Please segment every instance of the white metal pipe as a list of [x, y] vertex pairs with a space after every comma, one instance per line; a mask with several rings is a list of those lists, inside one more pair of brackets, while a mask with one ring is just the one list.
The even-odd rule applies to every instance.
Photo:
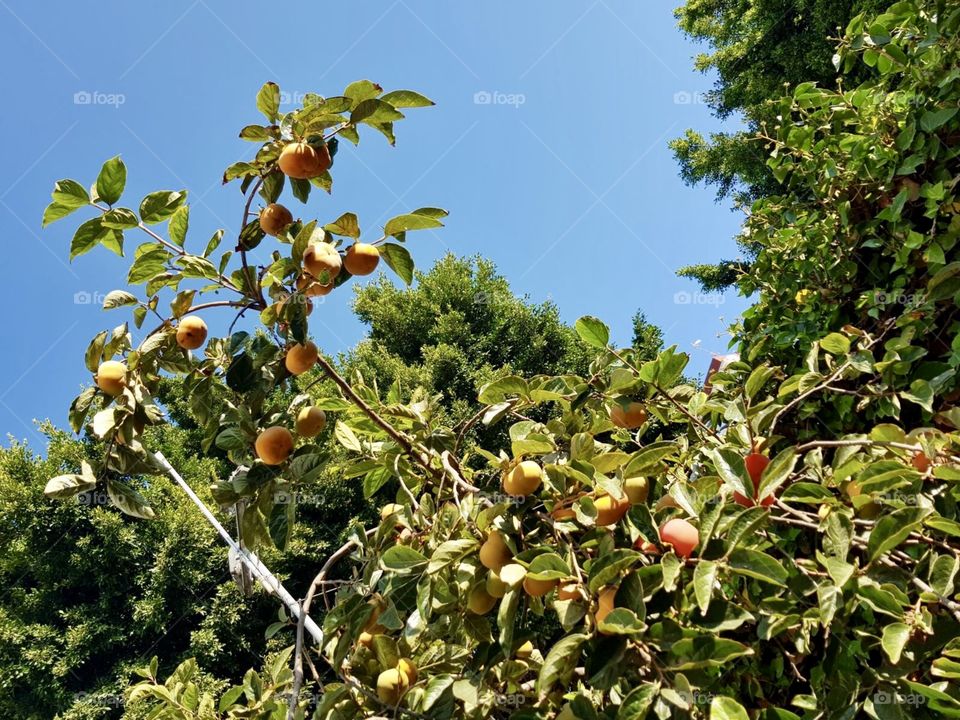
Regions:
[[[239, 545], [187, 483], [160, 452], [155, 452], [154, 457], [172, 478], [196, 505], [207, 520], [217, 531], [222, 538], [266, 588], [278, 596], [296, 620], [300, 620], [301, 606], [256, 555]], [[323, 630], [307, 615], [304, 620], [304, 628], [313, 638], [317, 645], [322, 645], [324, 641]]]

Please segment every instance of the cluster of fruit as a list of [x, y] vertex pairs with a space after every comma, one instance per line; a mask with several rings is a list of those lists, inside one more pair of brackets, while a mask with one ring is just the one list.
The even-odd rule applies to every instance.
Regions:
[[[321, 240], [310, 242], [304, 250], [301, 270], [295, 282], [296, 288], [306, 301], [307, 315], [312, 311], [311, 297], [323, 296], [331, 292], [343, 268], [353, 277], [372, 274], [379, 264], [380, 254], [376, 245], [356, 241], [341, 254], [334, 244]], [[330, 152], [324, 143], [289, 142], [282, 150], [277, 161], [277, 168], [288, 177], [296, 179], [316, 178], [326, 172], [331, 164]], [[293, 434], [283, 426], [265, 428], [257, 437], [254, 446], [258, 457], [267, 465], [280, 465], [292, 454], [295, 444]], [[109, 396], [117, 397], [124, 391], [128, 380], [128, 367], [124, 361], [110, 360], [100, 365], [94, 379], [98, 387]], [[198, 350], [207, 341], [208, 329], [203, 319], [195, 315], [188, 315], [178, 320], [176, 326], [176, 343], [186, 351]], [[292, 211], [278, 203], [270, 203], [259, 213], [259, 225], [265, 234], [280, 238], [294, 222]], [[308, 341], [295, 344], [288, 348], [284, 358], [285, 368], [294, 376], [305, 373], [317, 363], [319, 353], [315, 343]], [[320, 408], [311, 406], [300, 409], [295, 422], [297, 436], [309, 438], [317, 436], [326, 426], [325, 412]], [[294, 296], [292, 291], [281, 304]]]

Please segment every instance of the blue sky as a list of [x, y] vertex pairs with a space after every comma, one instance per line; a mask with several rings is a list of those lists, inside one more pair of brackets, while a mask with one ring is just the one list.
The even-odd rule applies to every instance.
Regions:
[[[82, 356], [91, 336], [128, 318], [127, 310], [101, 311], [95, 298], [123, 285], [127, 263], [101, 248], [70, 263], [67, 249], [81, 213], [41, 230], [40, 219], [54, 181], [67, 176], [89, 185], [105, 159], [119, 153], [128, 167], [127, 193], [121, 203], [135, 208], [147, 191], [188, 189], [192, 203], [190, 244], [199, 249], [219, 226], [235, 235], [242, 211], [237, 185], [220, 187], [222, 168], [249, 155], [255, 146], [236, 138], [241, 126], [261, 121], [253, 100], [262, 82], [275, 80], [292, 100], [305, 91], [337, 96], [350, 81], [367, 77], [388, 89], [415, 89], [438, 102], [435, 108], [409, 111], [397, 128], [397, 148], [369, 132], [358, 149], [341, 142], [332, 198], [315, 193], [306, 209], [288, 197], [295, 214], [330, 221], [353, 210], [371, 232], [391, 216], [422, 206], [441, 206], [452, 212], [443, 230], [411, 235], [408, 246], [423, 269], [446, 252], [484, 255], [494, 261], [518, 294], [555, 302], [567, 321], [589, 313], [606, 319], [617, 343], [629, 341], [631, 317], [638, 308], [665, 330], [666, 340], [693, 354], [692, 372], [703, 374], [712, 351], [724, 352], [728, 341], [724, 331], [746, 304], [736, 296], [699, 296], [695, 284], [673, 274], [681, 265], [734, 256], [739, 216], [715, 202], [712, 189], [684, 187], [666, 142], [690, 126], [706, 133], [719, 127], [698, 97], [713, 81], [691, 69], [697, 49], [675, 27], [674, 0], [500, 1], [473, 3], [406, 0], [332, 4], [181, 1], [146, 3], [104, 0], [96, 5], [0, 0], [0, 63], [8, 69], [0, 128], [7, 139], [0, 188], [0, 236], [7, 266], [8, 344], [0, 359], [0, 430], [42, 448], [34, 418], [65, 425], [68, 403], [89, 379]], [[350, 314], [351, 291], [331, 294], [312, 316], [311, 331], [326, 352], [344, 351], [364, 336], [365, 328]], [[263, 262], [270, 249], [265, 242], [252, 258]], [[215, 331], [230, 320], [210, 318]]]

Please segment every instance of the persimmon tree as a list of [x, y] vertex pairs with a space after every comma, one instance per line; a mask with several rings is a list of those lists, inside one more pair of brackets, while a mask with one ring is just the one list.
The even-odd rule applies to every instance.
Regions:
[[[135, 482], [158, 471], [137, 438], [137, 423], [162, 421], [149, 390], [159, 372], [185, 373], [197, 411], [206, 419], [207, 447], [226, 451], [238, 470], [214, 486], [221, 505], [245, 505], [240, 534], [251, 547], [286, 541], [291, 507], [273, 502], [277, 490], [294, 489], [328, 460], [296, 428], [303, 407], [335, 413], [334, 435], [351, 458], [335, 468], [383, 506], [378, 525], [353, 528], [349, 541], [319, 564], [296, 620], [280, 619], [291, 645], [219, 697], [202, 689], [192, 661], [167, 676], [153, 663], [129, 692], [130, 712], [165, 718], [581, 718], [708, 717], [720, 719], [870, 716], [880, 718], [960, 716], [960, 610], [955, 583], [960, 561], [957, 482], [960, 478], [960, 420], [941, 396], [945, 384], [928, 384], [932, 401], [905, 418], [867, 414], [817, 433], [808, 427], [812, 410], [849, 393], [890, 398], [908, 392], [892, 371], [890, 336], [912, 319], [911, 309], [894, 305], [838, 327], [825, 321], [804, 341], [801, 369], [760, 350], [712, 377], [708, 391], [683, 379], [689, 358], [671, 347], [651, 359], [613, 345], [602, 320], [581, 317], [576, 332], [595, 357], [584, 373], [500, 376], [479, 391], [483, 410], [454, 426], [443, 424], [437, 397], [396, 384], [384, 389], [358, 375], [343, 378], [309, 341], [306, 296], [341, 282], [343, 259], [330, 236], [359, 237], [356, 218], [288, 226], [272, 266], [249, 267], [244, 250], [261, 239], [258, 220], [248, 222], [255, 191], [276, 204], [286, 165], [277, 163], [285, 147], [306, 140], [314, 152], [366, 122], [385, 132], [402, 107], [427, 101], [360, 83], [337, 98], [310, 98], [305, 108], [279, 119], [270, 85], [259, 96], [272, 126], [243, 131], [264, 143], [256, 162], [233, 167], [246, 192], [237, 270], [207, 262], [208, 291], [240, 293], [229, 309], [260, 312], [263, 330], [208, 339], [203, 360], [190, 355], [197, 326], [181, 334], [182, 319], [200, 309], [178, 284], [195, 264], [182, 242], [154, 238], [135, 256], [134, 269], [155, 252], [145, 302], [119, 294], [145, 319], [164, 275], [176, 276], [173, 316], [134, 347], [125, 326], [95, 342], [87, 358], [91, 370], [121, 355], [124, 369], [74, 403], [74, 422], [106, 440], [107, 458], [89, 461], [82, 474], [51, 480], [50, 493], [63, 496], [104, 482], [119, 506], [138, 516], [150, 515], [135, 493]], [[892, 37], [898, 27], [906, 64], [934, 62], [929, 48], [952, 40], [926, 5], [900, 4], [882, 23]], [[120, 231], [149, 228], [142, 210], [135, 225], [115, 229], [112, 203], [66, 182], [58, 184], [53, 207], [97, 205], [100, 242], [116, 249]], [[388, 222], [383, 234], [403, 241], [406, 231], [438, 225], [442, 211], [425, 209]], [[506, 429], [510, 447], [496, 452], [463, 440], [476, 424]], [[314, 362], [332, 383], [300, 388], [293, 403], [276, 400]], [[412, 263], [399, 241], [372, 243], [403, 277]], [[876, 45], [878, 23], [852, 25], [851, 54]], [[762, 299], [751, 317], [776, 316], [780, 295]], [[168, 196], [169, 233], [179, 238], [180, 204]], [[932, 225], [930, 242], [949, 240], [952, 226]], [[304, 630], [307, 615], [322, 623], [322, 641]], [[828, 209], [837, 198], [831, 191], [814, 204]], [[290, 185], [303, 197], [304, 179]]]
[[[152, 314], [160, 322], [136, 343], [129, 322], [95, 336], [84, 357], [95, 382], [72, 403], [69, 420], [75, 432], [86, 426], [93, 436], [108, 444], [104, 459], [86, 466], [81, 474], [60, 476], [49, 483], [48, 494], [65, 498], [103, 485], [115, 504], [130, 515], [147, 518], [153, 515], [128, 477], [160, 469], [138, 437], [145, 426], [163, 421], [162, 409], [152, 400], [162, 373], [184, 374], [192, 411], [205, 428], [204, 449], [219, 448], [244, 468], [240, 476], [222, 484], [218, 498], [229, 504], [243, 497], [253, 499], [254, 512], [245, 513], [244, 538], [250, 547], [287, 532], [291, 507], [272, 504], [273, 493], [316, 472], [319, 462], [317, 448], [301, 443], [283, 476], [271, 469], [279, 462], [250, 462], [255, 440], [275, 460], [287, 460], [298, 416], [310, 416], [315, 427], [329, 408], [305, 406], [306, 396], [298, 397], [289, 408], [273, 404], [277, 389], [318, 362], [317, 347], [308, 339], [308, 318], [313, 308], [311, 298], [335, 291], [355, 273], [371, 273], [381, 258], [405, 281], [411, 282], [414, 263], [404, 244], [407, 232], [440, 227], [445, 211], [427, 207], [388, 220], [378, 238], [362, 243], [358, 217], [349, 211], [328, 222], [298, 219], [277, 201], [285, 190], [306, 204], [313, 189], [332, 190], [331, 172], [340, 137], [359, 144], [359, 128], [374, 128], [394, 144], [394, 122], [405, 118], [401, 110], [432, 105], [432, 101], [413, 91], [386, 92], [369, 80], [352, 83], [341, 96], [325, 98], [308, 93], [301, 108], [281, 115], [279, 86], [268, 82], [257, 94], [257, 106], [269, 125], [245, 125], [239, 137], [260, 145], [253, 160], [228, 166], [223, 176], [224, 184], [238, 181], [243, 196], [241, 230], [224, 251], [225, 230], [218, 228], [208, 240], [188, 244], [189, 210], [186, 191], [159, 191], [148, 194], [135, 211], [121, 205], [127, 170], [119, 156], [106, 161], [89, 191], [75, 179], [57, 181], [43, 220], [45, 226], [85, 207], [98, 213], [78, 227], [71, 244], [71, 260], [99, 246], [133, 256], [126, 282], [131, 286], [144, 285], [144, 298], [122, 288], [106, 295], [104, 309], [132, 307], [134, 329], [140, 330]], [[228, 335], [207, 341], [208, 329], [200, 314], [211, 309], [234, 312]], [[277, 239], [269, 263], [255, 268], [247, 257], [268, 235]], [[263, 329], [260, 333], [232, 332], [235, 322], [246, 313], [257, 313]], [[131, 233], [143, 233], [146, 240], [130, 253], [124, 242]], [[335, 370], [321, 357], [319, 363], [331, 375]], [[190, 353], [204, 347], [202, 358]], [[156, 230], [166, 222], [165, 235]]]

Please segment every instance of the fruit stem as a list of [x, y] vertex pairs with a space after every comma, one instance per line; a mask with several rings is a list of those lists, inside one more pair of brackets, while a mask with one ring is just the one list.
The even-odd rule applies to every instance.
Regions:
[[[704, 423], [698, 418], [689, 412], [683, 405], [678, 402], [657, 384], [651, 383], [657, 392], [664, 397], [677, 409], [693, 423], [698, 427], [707, 432], [717, 440], [721, 439], [720, 435], [715, 430]], [[627, 360], [612, 347], [605, 348], [615, 357], [628, 368], [638, 375], [640, 373], [639, 369]]]
[[423, 449], [416, 446], [414, 442], [384, 419], [357, 394], [350, 385], [321, 354], [317, 361], [325, 373], [357, 407], [382, 429], [424, 468], [431, 475], [437, 475], [437, 469], [433, 467], [429, 461], [429, 454]]
[[[264, 180], [263, 176], [260, 176], [251, 189], [244, 205], [243, 216], [238, 235], [238, 244], [237, 248], [240, 253], [244, 279], [244, 284], [250, 284], [250, 270], [247, 257], [247, 252], [240, 240], [243, 230], [246, 226], [250, 215], [250, 208], [254, 198], [262, 185]], [[251, 298], [256, 301], [260, 309], [266, 309], [267, 305], [260, 283], [256, 283], [256, 286], [251, 285], [247, 289]]]
[[[190, 254], [184, 249], [167, 240], [149, 228], [141, 221], [136, 226], [163, 246], [175, 254], [182, 257]], [[239, 288], [234, 285], [224, 276], [220, 274], [217, 282], [225, 288], [239, 292]], [[104, 214], [111, 209], [94, 202], [89, 203]]]

